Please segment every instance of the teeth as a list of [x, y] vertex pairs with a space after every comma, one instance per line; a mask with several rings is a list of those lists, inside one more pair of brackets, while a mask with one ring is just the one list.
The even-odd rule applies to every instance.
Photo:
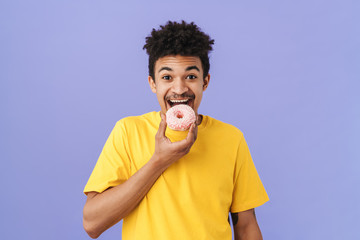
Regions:
[[186, 102], [189, 100], [187, 99], [183, 100], [170, 100], [170, 102], [175, 103]]

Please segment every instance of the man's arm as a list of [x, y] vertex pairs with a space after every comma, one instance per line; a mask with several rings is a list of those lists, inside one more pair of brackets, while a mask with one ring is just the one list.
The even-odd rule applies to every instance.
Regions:
[[233, 225], [235, 240], [263, 240], [262, 235], [256, 219], [255, 212], [254, 208], [243, 212], [231, 213], [233, 224]]
[[165, 136], [166, 124], [165, 115], [162, 114], [162, 119], [159, 128], [155, 138], [155, 153], [148, 162], [124, 183], [100, 193], [94, 192], [88, 192], [87, 199], [83, 211], [83, 222], [84, 228], [91, 238], [98, 238], [104, 231], [114, 225], [133, 211], [148, 192], [161, 174], [173, 163], [188, 153], [191, 147], [195, 141], [197, 136], [197, 127], [194, 123], [190, 129], [187, 138], [178, 142], [172, 142]]
[[161, 174], [163, 172], [163, 168], [152, 159], [140, 169], [124, 183], [100, 193], [94, 192], [89, 192], [87, 195], [87, 199], [83, 211], [83, 225], [85, 230], [91, 238], [97, 238], [106, 230], [128, 215], [139, 203], [151, 188], [153, 184]]

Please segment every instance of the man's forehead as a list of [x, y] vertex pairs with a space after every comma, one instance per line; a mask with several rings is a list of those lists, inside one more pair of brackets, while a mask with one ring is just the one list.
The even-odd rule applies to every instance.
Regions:
[[171, 68], [169, 69], [177, 68], [181, 68], [184, 70], [189, 70], [196, 69], [196, 68], [200, 71], [202, 66], [201, 65], [201, 61], [199, 57], [195, 56], [183, 56], [177, 55], [175, 56], [172, 55], [168, 56], [162, 57], [157, 60], [155, 64], [155, 68], [158, 71], [163, 68]]

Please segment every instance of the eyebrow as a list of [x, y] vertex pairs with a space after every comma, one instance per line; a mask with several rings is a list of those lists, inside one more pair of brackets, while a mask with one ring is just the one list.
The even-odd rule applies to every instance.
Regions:
[[189, 71], [194, 69], [198, 71], [199, 73], [200, 71], [198, 67], [194, 65], [195, 66], [190, 66], [186, 68], [186, 71]]
[[[190, 66], [186, 68], [186, 71], [189, 71], [194, 69], [198, 71], [199, 73], [200, 71], [198, 67], [194, 65], [195, 66]], [[170, 68], [168, 67], [163, 67], [157, 72], [160, 72], [164, 70], [170, 71], [174, 71]]]
[[170, 71], [174, 71], [170, 68], [168, 67], [163, 67], [157, 72], [160, 72], [164, 70]]

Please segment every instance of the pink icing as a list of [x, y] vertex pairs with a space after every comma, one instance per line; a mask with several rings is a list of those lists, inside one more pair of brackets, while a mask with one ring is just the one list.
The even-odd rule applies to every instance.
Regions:
[[167, 111], [166, 116], [166, 121], [169, 128], [173, 130], [184, 131], [189, 129], [192, 123], [194, 123], [196, 119], [195, 113], [191, 107], [185, 104], [179, 104], [181, 105], [176, 105], [172, 107]]

